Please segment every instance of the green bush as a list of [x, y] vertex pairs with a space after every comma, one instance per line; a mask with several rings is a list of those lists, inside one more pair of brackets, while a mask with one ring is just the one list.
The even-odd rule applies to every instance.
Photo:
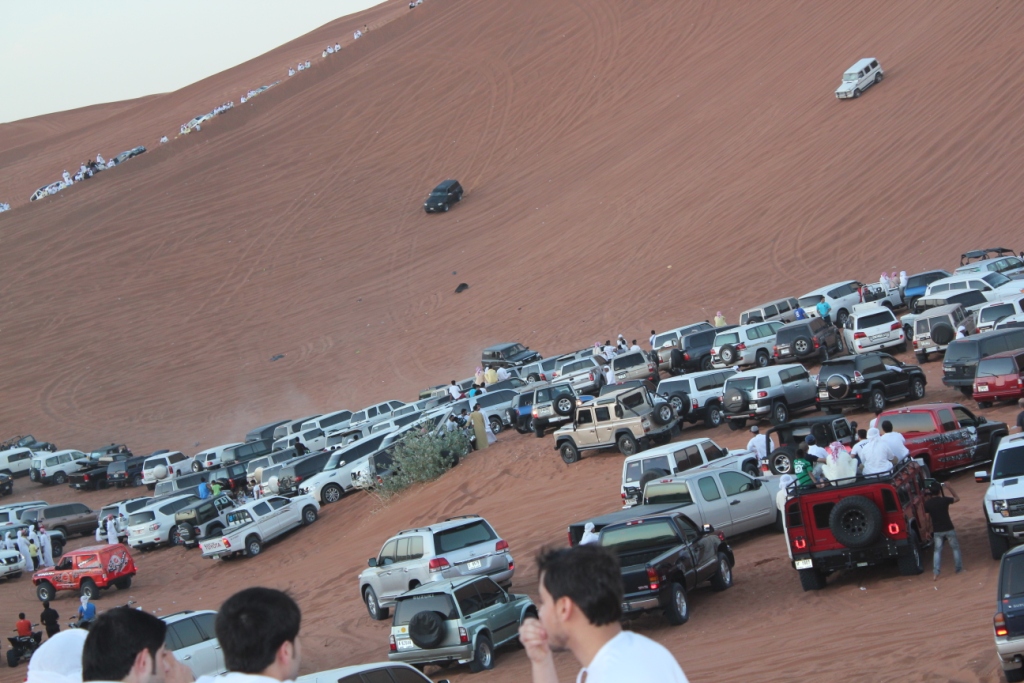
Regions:
[[384, 499], [416, 483], [434, 480], [456, 465], [459, 458], [470, 451], [470, 440], [463, 430], [456, 429], [451, 431], [443, 430], [440, 434], [430, 433], [413, 433], [395, 445], [393, 453], [393, 475], [384, 480], [376, 489]]

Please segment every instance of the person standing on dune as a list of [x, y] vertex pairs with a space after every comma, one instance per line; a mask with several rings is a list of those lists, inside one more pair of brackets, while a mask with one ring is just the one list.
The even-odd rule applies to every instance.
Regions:
[[480, 409], [479, 405], [475, 405], [470, 415], [469, 420], [474, 432], [477, 450], [482, 450], [488, 447], [489, 441], [484, 417]]

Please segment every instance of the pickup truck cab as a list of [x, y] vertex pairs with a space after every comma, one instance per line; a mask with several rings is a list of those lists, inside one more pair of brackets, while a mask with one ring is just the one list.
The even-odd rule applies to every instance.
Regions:
[[677, 513], [637, 519], [605, 527], [600, 533], [600, 545], [617, 555], [620, 561], [624, 592], [622, 607], [623, 617], [629, 619], [650, 611], [662, 611], [670, 625], [680, 625], [688, 621], [690, 615], [687, 594], [705, 581], [710, 581], [713, 590], [722, 591], [732, 586], [733, 552], [723, 536], [706, 524], [700, 529], [687, 515]]
[[977, 416], [961, 405], [953, 403], [935, 403], [908, 406], [883, 412], [878, 419], [878, 425], [887, 420], [891, 422], [895, 431], [904, 435], [905, 445], [910, 452], [910, 457], [920, 459], [926, 467], [926, 476], [941, 472], [949, 472], [992, 459], [1000, 441], [1008, 434], [1007, 424], [989, 420], [982, 416]]
[[913, 460], [907, 460], [891, 473], [838, 480], [823, 488], [802, 488], [791, 484], [785, 506], [785, 525], [792, 561], [805, 591], [824, 589], [828, 575], [838, 570], [887, 563], [895, 559], [900, 575], [914, 575], [923, 572], [921, 549], [932, 541], [931, 520], [924, 508], [926, 482], [922, 468]]
[[55, 599], [58, 591], [75, 591], [94, 600], [99, 597], [100, 591], [115, 586], [120, 590], [127, 590], [131, 585], [136, 569], [131, 555], [126, 547], [120, 544], [88, 546], [64, 554], [57, 562], [55, 567], [43, 569], [34, 573], [32, 578], [38, 599], [42, 601]]
[[228, 526], [219, 534], [200, 540], [204, 559], [226, 559], [238, 555], [257, 556], [266, 543], [296, 528], [309, 525], [317, 520], [319, 505], [313, 497], [308, 495], [300, 495], [293, 498], [276, 496], [258, 500], [236, 508], [227, 515]]

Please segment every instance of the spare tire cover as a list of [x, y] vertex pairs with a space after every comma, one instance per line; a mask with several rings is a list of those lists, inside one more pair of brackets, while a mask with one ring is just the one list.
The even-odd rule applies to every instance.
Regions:
[[829, 527], [838, 543], [853, 549], [864, 548], [873, 544], [881, 537], [883, 524], [883, 517], [880, 509], [872, 500], [864, 496], [849, 496], [836, 503], [829, 515]]
[[741, 412], [745, 409], [748, 400], [746, 392], [742, 390], [733, 387], [725, 391], [723, 398], [723, 407], [726, 412], [731, 413], [736, 413]]
[[155, 479], [160, 480], [167, 478], [168, 474], [168, 468], [163, 465], [157, 465], [153, 470], [153, 475]]
[[733, 363], [736, 359], [737, 356], [735, 348], [730, 344], [726, 344], [719, 349], [719, 356], [722, 361], [727, 364]]
[[443, 641], [445, 634], [445, 619], [441, 613], [434, 611], [423, 611], [414, 615], [408, 625], [410, 637], [414, 644], [423, 649], [433, 649], [438, 647]]
[[841, 399], [847, 397], [850, 391], [850, 382], [849, 378], [841, 374], [835, 374], [828, 377], [826, 384], [828, 395], [834, 399]]
[[931, 330], [931, 337], [934, 342], [940, 345], [944, 345], [949, 344], [954, 338], [955, 334], [951, 325], [947, 323], [943, 322], [934, 325]]

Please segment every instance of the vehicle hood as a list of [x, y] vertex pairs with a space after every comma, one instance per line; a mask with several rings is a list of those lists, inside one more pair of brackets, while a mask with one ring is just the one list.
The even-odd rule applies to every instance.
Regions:
[[984, 496], [985, 500], [1000, 500], [1004, 499], [1024, 497], [1024, 477], [1012, 477], [1010, 478], [996, 480], [991, 483]]
[[851, 92], [855, 89], [857, 84], [854, 82], [848, 82], [844, 81], [836, 90], [837, 93], [844, 92]]

